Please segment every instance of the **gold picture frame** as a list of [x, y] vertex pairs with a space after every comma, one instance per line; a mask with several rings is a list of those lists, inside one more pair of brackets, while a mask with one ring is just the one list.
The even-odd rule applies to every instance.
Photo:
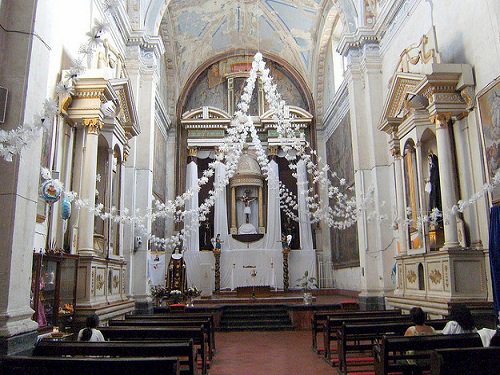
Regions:
[[[497, 78], [480, 91], [477, 96], [477, 103], [479, 112], [480, 125], [485, 169], [488, 183], [491, 183], [493, 177], [500, 169], [500, 77]], [[496, 186], [490, 193], [490, 197], [492, 205], [500, 204], [500, 186]]]

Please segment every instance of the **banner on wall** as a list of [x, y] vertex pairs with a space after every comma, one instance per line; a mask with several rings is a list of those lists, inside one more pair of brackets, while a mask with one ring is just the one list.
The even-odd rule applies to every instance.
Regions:
[[489, 239], [489, 253], [491, 269], [491, 274], [493, 294], [494, 300], [495, 314], [497, 317], [500, 310], [500, 204], [491, 208]]
[[159, 286], [165, 286], [166, 264], [165, 258], [165, 253], [154, 252], [150, 252], [148, 255], [148, 273], [147, 277], [151, 282], [153, 286], [161, 285]]

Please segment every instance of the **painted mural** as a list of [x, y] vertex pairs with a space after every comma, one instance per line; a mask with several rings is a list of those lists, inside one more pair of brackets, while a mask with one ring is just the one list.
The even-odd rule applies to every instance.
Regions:
[[[211, 106], [228, 111], [228, 77], [234, 77], [234, 106], [239, 100], [246, 80], [240, 76], [251, 69], [252, 56], [238, 56], [225, 59], [213, 64], [198, 77], [190, 93], [182, 112], [183, 114], [187, 111], [205, 106]], [[288, 105], [294, 105], [310, 111], [311, 109], [307, 107], [307, 102], [300, 88], [289, 75], [284, 68], [274, 62], [268, 61], [268, 65], [279, 92]], [[257, 98], [257, 87], [256, 87], [250, 108], [250, 114], [254, 115], [258, 115]], [[268, 109], [267, 102], [264, 108]]]
[[[354, 175], [352, 143], [350, 123], [348, 113], [327, 141], [327, 161], [333, 171], [337, 171], [339, 175], [346, 179], [348, 186], [354, 187]], [[331, 242], [332, 260], [336, 268], [343, 268], [359, 266], [358, 240], [357, 229], [356, 225], [344, 230], [339, 230], [332, 228], [330, 230]]]

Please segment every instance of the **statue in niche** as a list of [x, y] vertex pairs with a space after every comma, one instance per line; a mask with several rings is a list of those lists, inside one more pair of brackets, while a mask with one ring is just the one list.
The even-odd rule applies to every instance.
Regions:
[[428, 155], [429, 171], [429, 181], [426, 187], [426, 190], [429, 194], [429, 210], [431, 211], [436, 208], [442, 211], [440, 184], [439, 170], [438, 161], [438, 157], [431, 150]]
[[250, 206], [251, 202], [255, 200], [257, 198], [255, 197], [250, 197], [251, 191], [250, 189], [246, 189], [243, 195], [244, 196], [239, 197], [239, 201], [240, 199], [244, 204], [244, 209], [245, 219], [247, 224], [250, 223], [251, 208]]
[[200, 228], [200, 249], [206, 249], [210, 250], [212, 247], [211, 241], [212, 235], [212, 229], [209, 220], [205, 220], [201, 225]]

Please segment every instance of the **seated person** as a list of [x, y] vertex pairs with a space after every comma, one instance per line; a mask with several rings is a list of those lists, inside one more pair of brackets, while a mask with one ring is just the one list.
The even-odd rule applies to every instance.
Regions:
[[450, 313], [450, 320], [445, 326], [442, 331], [443, 334], [454, 334], [473, 333], [477, 332], [475, 325], [474, 320], [470, 311], [465, 305], [461, 304], [457, 304], [452, 306]]
[[78, 334], [78, 341], [87, 341], [94, 342], [105, 341], [102, 333], [95, 328], [99, 325], [99, 317], [95, 314], [94, 314], [86, 318], [86, 328], [81, 329]]
[[410, 316], [412, 320], [415, 325], [408, 327], [405, 333], [405, 336], [414, 336], [427, 335], [431, 335], [436, 333], [433, 327], [425, 324], [426, 315], [423, 310], [419, 307], [413, 307], [410, 311]]
[[[437, 334], [433, 327], [425, 324], [426, 316], [425, 312], [419, 307], [412, 307], [409, 314], [414, 324], [414, 325], [407, 328], [404, 335], [407, 336], [417, 336], [430, 335]], [[406, 364], [422, 366], [428, 366], [430, 362], [428, 359], [407, 359], [406, 361], [402, 360], [397, 362], [401, 364]], [[417, 353], [412, 350], [405, 353], [408, 355], [414, 355]]]

